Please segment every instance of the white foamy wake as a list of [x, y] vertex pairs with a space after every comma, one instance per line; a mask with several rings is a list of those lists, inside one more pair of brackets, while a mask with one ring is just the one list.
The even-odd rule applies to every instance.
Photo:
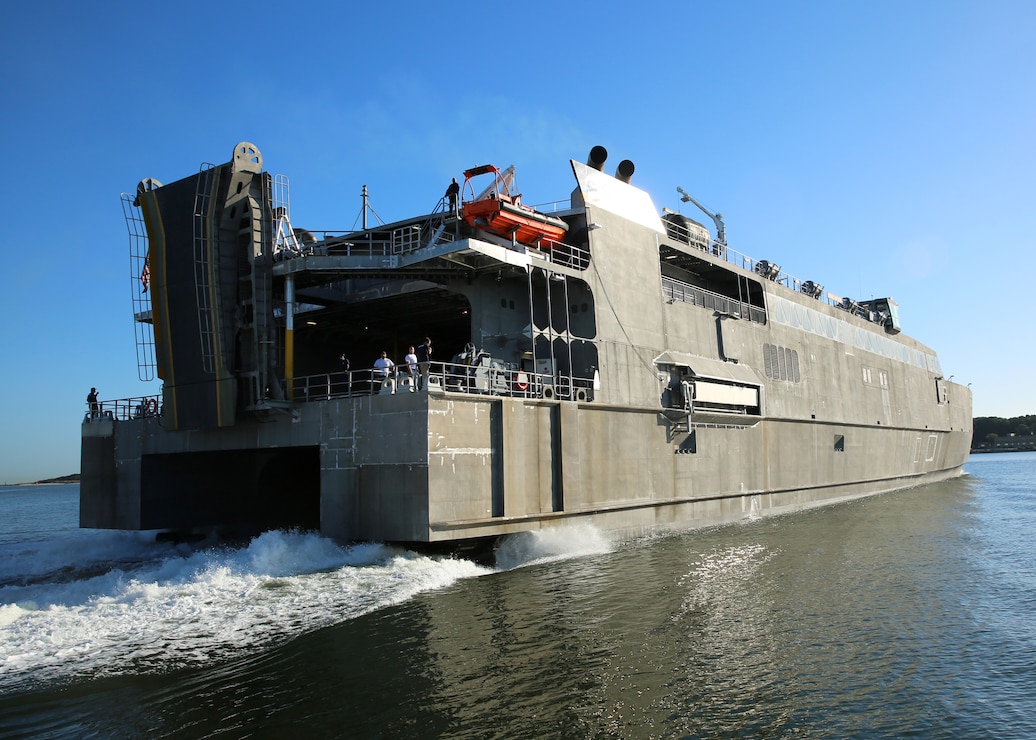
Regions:
[[0, 546], [0, 691], [34, 682], [62, 681], [76, 677], [159, 671], [240, 655], [315, 629], [351, 619], [385, 606], [404, 602], [422, 592], [448, 586], [458, 581], [522, 566], [611, 551], [612, 544], [592, 527], [571, 527], [512, 536], [498, 549], [496, 570], [466, 560], [427, 556], [380, 544], [340, 545], [316, 534], [270, 531], [254, 539], [246, 547], [195, 549], [187, 545], [156, 544], [152, 534], [85, 530], [54, 540]]
[[513, 568], [593, 554], [603, 554], [611, 551], [614, 545], [607, 537], [594, 527], [587, 525], [577, 525], [569, 527], [562, 527], [539, 531], [526, 532], [513, 535], [504, 540], [495, 552], [497, 567], [501, 570], [509, 570]]
[[415, 594], [493, 571], [464, 560], [428, 557], [374, 543], [344, 547], [318, 535], [274, 531], [265, 533], [243, 548], [200, 550], [148, 543], [139, 535], [111, 533], [74, 544], [67, 542], [18, 546], [19, 552], [0, 569], [0, 622], [0, 691], [30, 681], [53, 681], [79, 676], [160, 670], [230, 656], [411, 598]]

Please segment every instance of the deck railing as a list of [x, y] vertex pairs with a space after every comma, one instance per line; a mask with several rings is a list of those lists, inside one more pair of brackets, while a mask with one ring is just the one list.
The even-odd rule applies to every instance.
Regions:
[[[426, 383], [432, 391], [501, 397], [560, 399], [578, 401], [593, 401], [593, 379], [561, 374], [555, 376], [506, 368], [438, 362], [431, 362]], [[385, 377], [374, 368], [341, 373], [328, 373], [295, 377], [292, 382], [293, 402], [310, 402], [341, 398], [424, 391], [418, 372], [413, 376], [404, 368], [397, 366]], [[88, 406], [83, 419], [84, 424], [106, 421], [125, 421], [162, 416], [161, 395], [145, 396], [99, 401], [95, 410]]]
[[328, 373], [295, 377], [292, 383], [292, 400], [304, 402], [362, 396], [423, 391], [425, 382], [432, 391], [524, 398], [553, 398], [584, 401], [593, 399], [593, 379], [567, 375], [554, 375], [504, 368], [431, 361], [426, 381], [422, 379], [419, 372], [412, 375], [404, 368], [397, 366], [386, 377], [374, 369], [355, 370], [342, 373]]
[[782, 267], [768, 260], [757, 260], [730, 247], [726, 244], [711, 239], [707, 244], [703, 239], [699, 241], [697, 233], [692, 232], [681, 224], [666, 220], [665, 227], [670, 239], [695, 247], [720, 258], [730, 264], [755, 273], [762, 278], [781, 284], [797, 292], [801, 292], [829, 305], [845, 308], [842, 298], [823, 291], [823, 286], [813, 281], [803, 281], [785, 272]]
[[[313, 232], [318, 240], [315, 244], [307, 244], [299, 254], [284, 249], [274, 257], [278, 261], [308, 254], [354, 257], [384, 257], [388, 258], [415, 253], [422, 249], [456, 241], [459, 237], [453, 230], [458, 220], [448, 213], [437, 210], [424, 221], [406, 224], [388, 232], [387, 237], [375, 237], [375, 230], [353, 233], [347, 242], [342, 232], [319, 231]], [[585, 270], [589, 265], [590, 254], [587, 249], [562, 242], [543, 241], [539, 246], [522, 245], [548, 262], [579, 270]]]
[[86, 404], [87, 408], [84, 416], [83, 423], [90, 423], [109, 420], [117, 420], [122, 421], [161, 415], [161, 406], [160, 395], [153, 395], [101, 401], [96, 403], [96, 408], [91, 408], [89, 403]]
[[766, 314], [764, 309], [734, 298], [729, 297], [668, 277], [662, 277], [662, 292], [667, 300], [684, 302], [743, 318], [759, 323], [766, 323]]

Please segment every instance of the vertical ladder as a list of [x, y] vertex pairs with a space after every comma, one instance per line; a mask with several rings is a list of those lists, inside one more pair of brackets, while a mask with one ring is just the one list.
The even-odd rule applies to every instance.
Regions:
[[[154, 337], [150, 283], [149, 243], [146, 228], [137, 197], [123, 192], [121, 200], [129, 236], [130, 254], [130, 288], [135, 330], [135, 344], [138, 363], [138, 378], [143, 381], [153, 381], [156, 376], [155, 342]], [[156, 181], [148, 179], [142, 181], [138, 187], [138, 192], [143, 189], [152, 189], [161, 185]]]
[[193, 241], [195, 268], [195, 282], [202, 366], [205, 372], [215, 373], [215, 342], [214, 329], [216, 322], [213, 314], [214, 306], [219, 306], [219, 279], [212, 280], [215, 267], [211, 262], [213, 252], [212, 242], [215, 237], [212, 227], [209, 213], [214, 166], [210, 164], [203, 164], [200, 170], [195, 198], [193, 221], [194, 226]]

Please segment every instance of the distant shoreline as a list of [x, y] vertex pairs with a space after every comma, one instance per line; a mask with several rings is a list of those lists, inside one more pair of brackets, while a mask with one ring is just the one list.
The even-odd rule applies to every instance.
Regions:
[[55, 485], [73, 483], [79, 483], [81, 478], [81, 474], [72, 474], [65, 476], [31, 482], [3, 483], [2, 485], [7, 486], [40, 485]]

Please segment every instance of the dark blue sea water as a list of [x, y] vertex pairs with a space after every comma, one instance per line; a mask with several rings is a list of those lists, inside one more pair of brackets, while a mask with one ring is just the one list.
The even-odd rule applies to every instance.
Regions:
[[496, 569], [372, 544], [345, 547], [311, 534], [269, 532], [240, 548], [198, 549], [155, 544], [150, 534], [79, 531], [77, 486], [0, 487], [0, 737], [64, 738], [169, 737], [751, 738], [1036, 738], [1036, 453], [973, 455], [960, 479], [788, 516], [634, 542], [612, 543], [589, 528], [514, 541]]

